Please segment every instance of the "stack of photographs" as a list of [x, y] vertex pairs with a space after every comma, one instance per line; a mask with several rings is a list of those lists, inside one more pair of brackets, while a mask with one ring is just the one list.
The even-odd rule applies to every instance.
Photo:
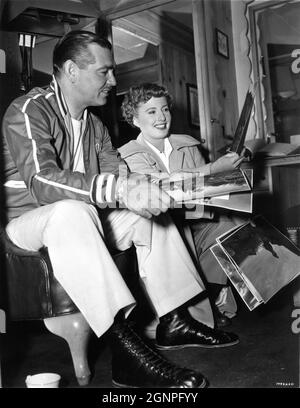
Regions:
[[211, 251], [237, 291], [249, 309], [252, 310], [261, 304], [269, 301], [275, 294], [289, 283], [300, 275], [300, 249], [289, 239], [276, 228], [272, 225], [262, 216], [256, 216], [250, 221], [232, 229], [218, 238], [217, 243], [210, 248]]
[[[241, 212], [252, 213], [253, 209], [253, 194], [252, 190], [249, 191], [233, 192], [217, 196], [210, 197], [206, 197], [201, 199], [186, 201], [185, 204], [195, 204], [202, 205], [210, 207], [215, 207], [237, 211]], [[244, 175], [247, 178], [249, 186], [252, 187], [253, 185], [253, 169], [246, 169], [242, 171]]]
[[[203, 175], [199, 173], [178, 173], [179, 179], [175, 180], [168, 177], [164, 179], [156, 180], [152, 181], [156, 183], [172, 197], [178, 203], [190, 203], [194, 200], [202, 200], [213, 197], [221, 197], [228, 194], [245, 192], [250, 193], [251, 191], [251, 185], [248, 179], [249, 175], [240, 169], [237, 169], [209, 175]], [[226, 204], [223, 199], [219, 205], [223, 207], [222, 202]]]

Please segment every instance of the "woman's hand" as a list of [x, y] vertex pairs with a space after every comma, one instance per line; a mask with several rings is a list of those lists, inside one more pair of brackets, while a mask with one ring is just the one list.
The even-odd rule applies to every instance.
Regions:
[[174, 182], [183, 180], [188, 179], [188, 180], [192, 178], [193, 173], [198, 173], [198, 171], [192, 169], [192, 171], [179, 171], [171, 173], [169, 177], [169, 181], [170, 181]]
[[217, 173], [225, 171], [234, 170], [239, 167], [242, 162], [244, 158], [243, 156], [239, 156], [238, 154], [233, 152], [230, 152], [221, 157], [211, 164], [211, 174]]

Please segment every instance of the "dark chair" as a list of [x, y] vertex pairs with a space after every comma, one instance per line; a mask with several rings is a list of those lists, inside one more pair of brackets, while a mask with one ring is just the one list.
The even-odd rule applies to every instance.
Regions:
[[[91, 375], [87, 360], [87, 346], [91, 330], [85, 319], [76, 306], [54, 276], [47, 249], [43, 248], [37, 252], [22, 250], [11, 242], [3, 228], [0, 229], [0, 238], [1, 246], [5, 256], [5, 273], [1, 275], [1, 280], [5, 285], [5, 304], [4, 308], [7, 315], [7, 319], [13, 321], [43, 319], [48, 330], [66, 340], [70, 349], [76, 375], [79, 385], [88, 385]], [[112, 254], [114, 260], [121, 273], [125, 277], [126, 272], [135, 270], [136, 262], [134, 249]]]

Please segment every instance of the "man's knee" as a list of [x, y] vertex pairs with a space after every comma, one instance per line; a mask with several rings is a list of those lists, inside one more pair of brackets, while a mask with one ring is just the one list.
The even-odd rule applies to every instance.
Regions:
[[77, 213], [77, 212], [82, 213], [89, 213], [95, 211], [94, 207], [90, 204], [78, 200], [66, 199], [68, 200], [64, 200], [58, 201], [53, 204], [54, 212], [56, 211], [68, 213], [68, 212], [72, 212]]
[[93, 206], [83, 201], [77, 200], [67, 199], [65, 200], [61, 200], [54, 203], [53, 202], [53, 207], [58, 210], [61, 211], [85, 211], [89, 211], [90, 207], [94, 208], [93, 207]]
[[99, 223], [98, 215], [95, 207], [82, 201], [72, 200], [62, 200], [53, 204], [51, 210], [50, 220], [57, 220], [63, 224], [70, 221], [75, 223], [86, 222], [90, 221]]

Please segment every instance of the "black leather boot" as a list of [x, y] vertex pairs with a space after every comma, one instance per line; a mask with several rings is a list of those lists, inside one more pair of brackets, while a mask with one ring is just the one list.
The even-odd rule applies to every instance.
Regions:
[[156, 330], [156, 342], [157, 348], [164, 350], [180, 349], [187, 347], [195, 347], [214, 348], [231, 346], [237, 344], [239, 341], [237, 334], [222, 331], [217, 329], [213, 329], [203, 324], [192, 318], [187, 310], [180, 309], [180, 310], [177, 309], [160, 318], [160, 322]]
[[137, 388], [203, 388], [207, 383], [204, 377], [198, 372], [188, 369], [179, 367], [165, 359], [150, 346], [145, 344], [139, 335], [127, 323], [118, 323], [113, 325], [111, 330], [112, 362], [112, 380], [115, 387]]

